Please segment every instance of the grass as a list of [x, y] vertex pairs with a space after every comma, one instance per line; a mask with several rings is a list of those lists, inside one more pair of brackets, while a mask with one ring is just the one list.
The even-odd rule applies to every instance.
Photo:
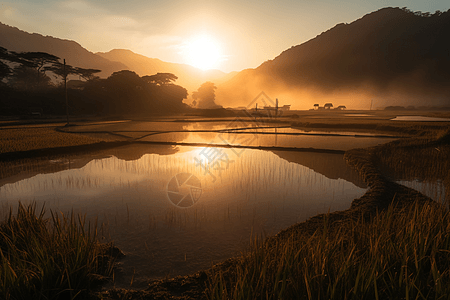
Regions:
[[49, 126], [44, 126], [22, 126], [11, 128], [0, 128], [0, 140], [2, 141], [0, 145], [0, 154], [4, 153], [20, 151], [25, 151], [60, 147], [75, 146], [96, 143], [102, 141], [101, 139], [80, 135], [59, 132], [55, 131], [55, 125]]
[[376, 158], [380, 168], [388, 178], [412, 179], [418, 178], [424, 181], [434, 181], [439, 180], [443, 181], [448, 191], [450, 191], [450, 129], [436, 131], [433, 136], [420, 138], [399, 140], [380, 146], [376, 153]]
[[255, 240], [249, 250], [238, 263], [234, 264], [228, 269], [213, 269], [209, 277], [207, 292], [209, 299], [446, 299], [450, 293], [450, 216], [448, 211], [436, 205], [423, 205], [416, 204], [402, 209], [396, 209], [391, 205], [389, 209], [370, 218], [349, 219], [335, 226], [329, 224], [326, 216], [323, 221], [323, 226], [310, 236], [297, 232], [284, 239]]
[[5, 300], [12, 299], [76, 299], [86, 297], [88, 290], [110, 275], [112, 263], [111, 256], [107, 256], [107, 247], [100, 245], [97, 241], [96, 227], [86, 223], [82, 216], [73, 214], [60, 216], [52, 211], [50, 218], [44, 218], [45, 212], [44, 207], [38, 212], [35, 205], [24, 206], [20, 204], [15, 215], [11, 210], [9, 215], [0, 226], [0, 298]]

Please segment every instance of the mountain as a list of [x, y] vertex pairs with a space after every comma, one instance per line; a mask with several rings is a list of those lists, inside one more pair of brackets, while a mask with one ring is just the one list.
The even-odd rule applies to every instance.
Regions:
[[0, 23], [0, 46], [1, 46], [11, 51], [22, 52], [44, 52], [52, 54], [66, 60], [66, 62], [70, 65], [78, 67], [99, 69], [103, 71], [97, 75], [101, 77], [107, 77], [116, 71], [127, 69], [129, 68], [121, 62], [112, 62], [83, 48], [81, 45], [73, 41], [61, 39], [34, 33], [32, 34], [22, 31], [17, 28]]
[[230, 75], [218, 70], [210, 70], [204, 71], [186, 64], [182, 64], [165, 62], [155, 58], [150, 58], [143, 55], [137, 54], [129, 50], [121, 49], [115, 49], [105, 53], [101, 52], [95, 53], [98, 55], [111, 61], [120, 62], [128, 66], [130, 70], [134, 71], [140, 76], [157, 74], [159, 72], [175, 74], [179, 79], [175, 83], [182, 86], [190, 91], [194, 91], [198, 89], [202, 83], [209, 81], [214, 82], [216, 85], [228, 79], [235, 74], [231, 73]]
[[414, 13], [405, 9], [395, 8], [385, 8], [369, 14], [349, 24], [339, 24], [331, 29], [304, 43], [288, 49], [272, 60], [265, 62], [257, 68], [244, 70], [227, 82], [218, 87], [216, 102], [225, 106], [247, 106], [262, 90], [271, 97], [279, 99], [280, 105], [292, 104], [293, 108], [305, 109], [312, 108], [314, 103], [318, 103], [322, 106], [325, 102], [332, 102], [336, 105], [345, 105], [349, 108], [368, 109], [372, 98], [375, 107], [390, 105], [450, 105], [450, 40], [447, 35], [450, 30], [450, 11], [431, 14]]
[[196, 91], [204, 81], [213, 81], [216, 85], [231, 78], [235, 73], [227, 73], [217, 70], [213, 70], [203, 71], [189, 65], [165, 62], [158, 59], [152, 58], [137, 54], [129, 50], [117, 49], [104, 53], [93, 53], [84, 48], [75, 41], [61, 39], [49, 36], [45, 36], [35, 33], [29, 33], [7, 25], [0, 23], [0, 46], [12, 51], [21, 52], [44, 52], [52, 54], [66, 60], [67, 63], [73, 66], [88, 68], [93, 68], [103, 70], [98, 75], [104, 78], [109, 76], [114, 72], [122, 70], [130, 70], [135, 72], [141, 76], [155, 74], [159, 72], [172, 73], [178, 76], [177, 84], [186, 88], [190, 91]]

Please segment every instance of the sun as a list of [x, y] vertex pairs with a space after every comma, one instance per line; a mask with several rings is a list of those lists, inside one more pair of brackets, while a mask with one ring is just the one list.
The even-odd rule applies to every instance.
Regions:
[[195, 67], [203, 70], [214, 69], [219, 67], [221, 62], [222, 54], [221, 49], [218, 42], [209, 36], [203, 35], [190, 39], [187, 43], [185, 50], [185, 52], [187, 63]]

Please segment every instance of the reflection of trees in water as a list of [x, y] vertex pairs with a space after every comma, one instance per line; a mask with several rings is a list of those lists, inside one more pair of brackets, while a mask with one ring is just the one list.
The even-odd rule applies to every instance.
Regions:
[[40, 158], [24, 159], [7, 162], [0, 162], [0, 186], [5, 184], [32, 177], [38, 174], [56, 173], [63, 170], [83, 168], [87, 164], [94, 159], [100, 159], [114, 156], [123, 160], [136, 160], [147, 154], [173, 155], [179, 151], [179, 147], [168, 145], [156, 145], [132, 144], [130, 145], [102, 150], [94, 151], [73, 155], [68, 155], [54, 156], [50, 158]]
[[[177, 274], [186, 274], [208, 266], [212, 260], [224, 259], [235, 253], [244, 242], [248, 241], [250, 234], [274, 233], [292, 224], [329, 209], [344, 209], [349, 207], [352, 199], [363, 194], [363, 190], [344, 180], [331, 180], [308, 167], [287, 161], [267, 151], [245, 149], [239, 157], [230, 149], [220, 148], [234, 162], [224, 169], [214, 184], [201, 167], [195, 165], [193, 157], [203, 158], [199, 155], [203, 148], [181, 147], [175, 149], [167, 146], [151, 147], [153, 154], [147, 154], [146, 145], [135, 145], [99, 152], [94, 160], [91, 152], [88, 164], [81, 168], [27, 179], [10, 186], [8, 198], [12, 200], [22, 189], [37, 194], [44, 189], [49, 196], [42, 197], [47, 203], [47, 208], [65, 211], [72, 209], [98, 217], [98, 221], [107, 225], [104, 235], [113, 239], [118, 247], [133, 254], [136, 260], [129, 262], [127, 267], [147, 276], [164, 276], [168, 271], [176, 270]], [[166, 187], [171, 178], [181, 172], [192, 173], [201, 180], [203, 192], [199, 202], [191, 208], [182, 210], [173, 207], [166, 198]], [[178, 248], [183, 248], [183, 254], [187, 253], [188, 261], [183, 260], [183, 264], [177, 266]], [[61, 200], [47, 201], [54, 195]], [[138, 160], [124, 160], [139, 156], [144, 153]], [[0, 187], [0, 198], [3, 194], [4, 190]], [[107, 154], [117, 156], [104, 158]], [[175, 155], [164, 155], [174, 151]]]
[[[127, 187], [128, 184], [146, 179], [153, 181], [146, 186], [160, 189], [164, 189], [165, 184], [164, 179], [168, 179], [178, 173], [183, 172], [191, 173], [198, 177], [205, 182], [211, 179], [201, 166], [195, 164], [194, 157], [200, 158], [200, 147], [193, 152], [175, 154], [180, 150], [169, 146], [151, 147], [153, 153], [148, 152], [147, 145], [135, 145], [131, 147], [124, 147], [98, 153], [95, 158], [86, 163], [82, 159], [76, 163], [84, 165], [77, 168], [72, 165], [73, 170], [56, 173], [20, 181], [13, 185], [19, 190], [29, 191], [33, 190], [40, 191], [63, 190], [67, 188], [80, 189], [110, 187]], [[345, 183], [324, 177], [311, 167], [314, 163], [320, 161], [320, 157], [304, 159], [302, 161], [312, 161], [307, 167], [290, 163], [267, 151], [247, 150], [238, 156], [230, 149], [221, 149], [232, 162], [226, 167], [221, 165], [222, 170], [215, 170], [211, 167], [211, 172], [219, 178], [218, 183], [214, 184], [214, 189], [222, 190], [224, 194], [245, 194], [250, 197], [259, 193], [263, 190], [275, 193], [281, 198], [292, 197], [299, 193], [314, 194], [314, 189], [329, 194], [336, 190], [352, 188], [349, 186], [344, 188]], [[328, 163], [328, 168], [334, 172], [335, 179], [347, 177], [338, 173], [343, 169], [333, 170]], [[132, 159], [142, 154], [141, 158], [134, 160], [124, 160], [124, 158]], [[15, 194], [10, 185], [9, 189], [12, 194]], [[114, 155], [113, 157], [103, 158], [107, 155]], [[66, 163], [62, 168], [69, 169]], [[283, 154], [286, 152], [278, 151]], [[337, 161], [336, 157], [332, 157]]]

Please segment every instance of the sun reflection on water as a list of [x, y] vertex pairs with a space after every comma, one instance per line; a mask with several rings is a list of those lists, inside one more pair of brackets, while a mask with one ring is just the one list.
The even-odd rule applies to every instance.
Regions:
[[[206, 148], [178, 147], [178, 152], [170, 155], [144, 154], [141, 158], [127, 161], [114, 156], [90, 161], [80, 168], [38, 175], [1, 186], [0, 197], [3, 208], [16, 205], [19, 200], [25, 203], [35, 201], [39, 205], [45, 202], [46, 207], [53, 210], [66, 212], [70, 210], [87, 214], [88, 218], [97, 218], [101, 226], [102, 235], [105, 240], [112, 240], [128, 255], [124, 264], [125, 274], [135, 268], [138, 275], [150, 278], [159, 278], [171, 272], [180, 276], [210, 266], [211, 262], [227, 258], [237, 253], [248, 240], [251, 234], [271, 234], [314, 215], [330, 211], [348, 209], [352, 200], [363, 195], [366, 190], [344, 179], [330, 179], [310, 168], [286, 160], [271, 152], [257, 150], [220, 148], [221, 155], [226, 155], [231, 162], [221, 170], [210, 169], [211, 175], [195, 161], [201, 159]], [[178, 173], [190, 173], [200, 179], [202, 192], [200, 199], [195, 205], [187, 209], [179, 209], [170, 203], [167, 191], [167, 183]], [[329, 170], [335, 173], [345, 172], [339, 163], [336, 170]], [[187, 261], [177, 259], [181, 255], [189, 257]], [[336, 156], [336, 160], [342, 160], [342, 156]], [[331, 162], [328, 168], [334, 168]]]

